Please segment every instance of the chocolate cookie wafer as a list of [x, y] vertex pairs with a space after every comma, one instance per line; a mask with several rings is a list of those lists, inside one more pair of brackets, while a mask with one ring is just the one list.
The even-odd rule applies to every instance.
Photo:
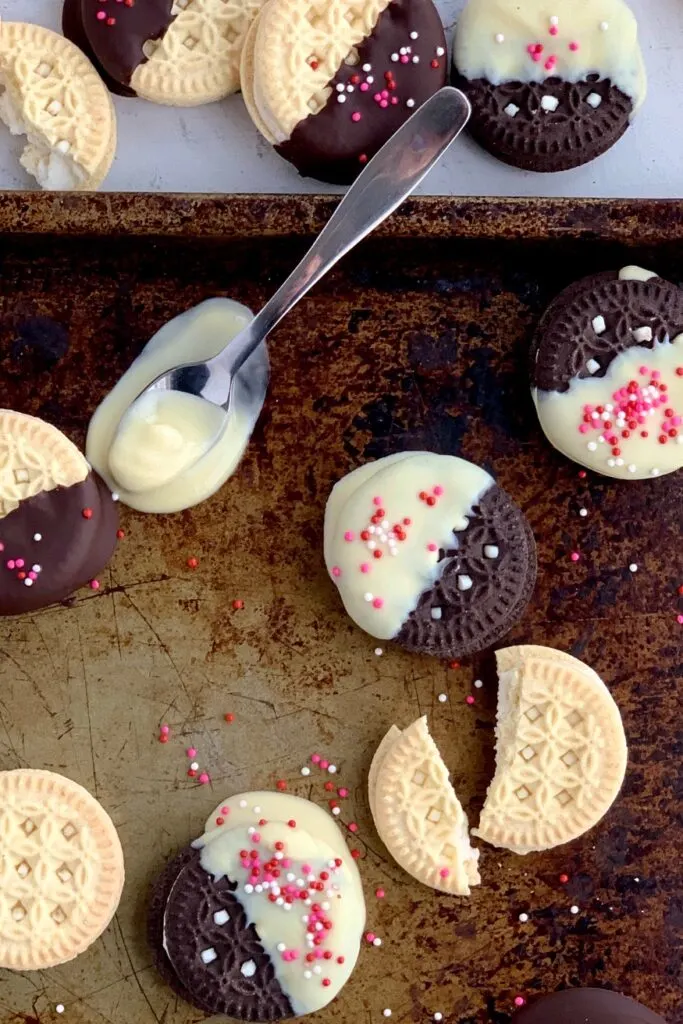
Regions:
[[520, 618], [532, 593], [536, 574], [536, 553], [532, 533], [522, 513], [487, 472], [459, 458], [409, 451], [358, 468], [335, 486], [327, 504], [325, 524], [325, 560], [348, 613], [365, 631], [380, 639], [394, 639], [410, 650], [456, 658], [484, 649], [510, 629]]
[[551, 11], [542, 0], [526, 0], [523, 5], [511, 0], [469, 0], [456, 26], [454, 49], [455, 82], [469, 97], [473, 113], [468, 128], [475, 139], [493, 155], [514, 166], [533, 171], [554, 172], [577, 167], [602, 155], [622, 137], [645, 98], [646, 80], [635, 18], [623, 0], [557, 0]]
[[625, 267], [618, 273], [610, 272], [585, 278], [566, 289], [551, 305], [542, 318], [533, 343], [531, 357], [532, 394], [544, 433], [555, 447], [575, 461], [602, 474], [623, 479], [644, 479], [675, 471], [683, 465], [683, 290], [640, 267]]
[[664, 1019], [635, 1000], [616, 992], [604, 989], [589, 988], [563, 990], [534, 1000], [513, 1016], [515, 1024], [574, 1024], [578, 1021], [590, 1022], [590, 1024], [665, 1024]]

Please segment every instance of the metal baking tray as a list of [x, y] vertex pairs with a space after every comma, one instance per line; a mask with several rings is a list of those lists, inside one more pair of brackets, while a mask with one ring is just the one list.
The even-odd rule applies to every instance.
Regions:
[[[112, 814], [124, 846], [128, 878], [119, 912], [104, 937], [73, 963], [35, 974], [0, 973], [1, 1024], [187, 1024], [202, 1017], [162, 984], [144, 941], [144, 906], [149, 885], [167, 857], [200, 832], [206, 816], [224, 795], [286, 781], [291, 791], [325, 803], [324, 774], [300, 775], [313, 750], [337, 764], [336, 783], [350, 789], [339, 820], [359, 825], [348, 844], [361, 852], [369, 925], [383, 945], [363, 948], [356, 972], [339, 998], [316, 1018], [322, 1023], [381, 1020], [386, 1007], [396, 1022], [422, 1022], [441, 1012], [447, 1024], [508, 1020], [517, 995], [527, 998], [568, 985], [606, 985], [636, 996], [676, 1024], [683, 1021], [680, 993], [683, 920], [680, 687], [683, 671], [677, 590], [683, 579], [680, 538], [683, 474], [630, 485], [579, 474], [541, 438], [529, 396], [526, 361], [531, 330], [549, 298], [580, 275], [636, 261], [676, 281], [683, 279], [683, 203], [415, 199], [340, 264], [271, 336], [272, 387], [260, 424], [237, 475], [213, 499], [183, 514], [154, 517], [121, 509], [125, 536], [96, 593], [82, 591], [73, 603], [0, 623], [0, 768], [43, 767], [67, 774], [88, 787]], [[555, 645], [583, 657], [604, 677], [621, 707], [631, 750], [624, 792], [605, 820], [582, 840], [544, 855], [521, 857], [482, 846], [482, 884], [468, 900], [438, 895], [410, 880], [387, 855], [373, 828], [364, 787], [371, 756], [384, 732], [425, 712], [473, 823], [492, 775], [496, 686], [490, 654], [455, 668], [384, 645], [384, 653], [344, 615], [321, 559], [323, 509], [331, 483], [359, 463], [408, 447], [461, 454], [489, 468], [525, 510], [538, 540], [541, 573], [524, 621], [505, 640]], [[89, 415], [152, 333], [167, 319], [210, 295], [227, 294], [257, 309], [284, 277], [333, 209], [334, 197], [66, 196], [13, 194], [0, 196], [0, 386], [3, 404], [44, 416], [82, 444]], [[189, 745], [212, 778], [206, 787], [187, 777]], [[164, 721], [172, 728], [168, 744], [157, 742]]]

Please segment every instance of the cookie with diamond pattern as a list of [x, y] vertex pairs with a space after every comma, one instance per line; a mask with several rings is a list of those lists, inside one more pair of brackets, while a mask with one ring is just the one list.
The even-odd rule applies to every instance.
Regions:
[[521, 646], [498, 651], [499, 692], [496, 737], [496, 773], [489, 788], [478, 827], [472, 833], [491, 844], [521, 854], [549, 849], [576, 839], [598, 823], [616, 800], [624, 778], [627, 760], [627, 745], [619, 709], [608, 689], [596, 672], [575, 658], [549, 648]]
[[124, 881], [123, 853], [116, 829], [103, 807], [81, 785], [51, 771], [23, 770], [0, 772], [0, 966], [16, 970], [38, 970], [69, 961], [87, 949], [107, 927], [117, 909]]

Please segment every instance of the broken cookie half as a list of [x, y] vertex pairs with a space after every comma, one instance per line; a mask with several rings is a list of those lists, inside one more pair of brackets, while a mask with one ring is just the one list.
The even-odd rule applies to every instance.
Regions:
[[116, 149], [116, 123], [113, 105], [108, 92], [91, 63], [73, 43], [41, 26], [18, 22], [1, 22], [0, 27], [0, 118], [14, 135], [26, 135], [27, 143], [20, 158], [21, 164], [44, 189], [87, 191], [99, 187], [110, 169]]
[[497, 651], [499, 687], [496, 739], [496, 772], [489, 789], [478, 827], [472, 833], [491, 844], [521, 854], [549, 849], [576, 839], [598, 823], [617, 797], [624, 778], [627, 759], [627, 746], [620, 712], [610, 692], [595, 671], [576, 658], [553, 649], [537, 646], [516, 646]]
[[450, 783], [448, 770], [428, 729], [426, 717], [422, 717], [402, 731], [393, 725], [382, 741], [371, 764], [369, 776], [369, 800], [376, 827], [381, 839], [398, 864], [419, 881], [437, 890], [456, 895], [469, 895], [471, 886], [479, 884], [478, 853], [470, 844], [467, 817]]

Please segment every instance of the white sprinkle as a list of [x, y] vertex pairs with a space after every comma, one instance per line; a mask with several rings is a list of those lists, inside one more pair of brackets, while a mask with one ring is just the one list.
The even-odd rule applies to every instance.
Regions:
[[112, 492], [111, 496], [113, 501], [116, 502], [120, 500], [120, 495], [116, 492]]
[[309, 776], [311, 772], [310, 768], [307, 766], [303, 766], [301, 769], [301, 775], [305, 777]]
[[254, 891], [254, 887], [252, 884], [248, 883], [244, 886], [244, 890], [246, 894], [252, 894]]
[[473, 585], [473, 581], [469, 575], [464, 574], [458, 576], [457, 580], [458, 584], [458, 589], [461, 591], [465, 591], [470, 589]]
[[372, 535], [376, 533], [376, 525], [372, 525], [368, 527], [368, 533]]
[[599, 94], [595, 92], [591, 92], [586, 98], [586, 102], [594, 109], [596, 109], [600, 106], [602, 102], [602, 98]]
[[274, 859], [278, 860], [282, 860], [284, 857], [284, 853], [281, 851], [276, 851], [274, 855]]
[[410, 98], [406, 100], [406, 106], [409, 108], [413, 108], [415, 105], [415, 100], [411, 98]]
[[30, 578], [26, 578], [24, 581], [24, 585], [28, 587], [32, 586], [34, 581]]
[[579, 511], [579, 515], [583, 518], [587, 517], [588, 515], [588, 510], [585, 508], [581, 508]]
[[681, 434], [679, 434], [676, 440], [676, 443], [680, 445], [683, 444], [683, 435]]
[[392, 62], [397, 62], [399, 59], [399, 54], [397, 53], [393, 53], [392, 52], [391, 57]]
[[529, 917], [527, 913], [520, 913], [518, 918], [521, 923], [525, 923], [529, 921]]
[[638, 565], [635, 563], [631, 563], [629, 566], [629, 571], [632, 573], [636, 573], [638, 570]]
[[368, 550], [375, 550], [376, 548], [376, 543], [373, 541], [368, 541], [367, 546]]
[[515, 104], [511, 102], [504, 109], [505, 113], [511, 117], [515, 117], [519, 112], [520, 108]]
[[586, 366], [587, 369], [590, 374], [596, 374], [600, 369], [600, 363], [592, 358], [587, 361]]
[[602, 334], [606, 329], [606, 322], [603, 316], [599, 315], [592, 320], [592, 325], [594, 330], [596, 334]]
[[632, 332], [634, 339], [638, 342], [644, 342], [651, 341], [653, 337], [653, 332], [651, 327], [647, 326], [643, 326], [635, 329]]
[[60, 140], [56, 145], [57, 151], [64, 155], [68, 153], [70, 149], [70, 143], [66, 140]]
[[484, 556], [490, 559], [494, 559], [498, 558], [499, 554], [499, 547], [496, 545], [484, 545]]
[[368, 592], [367, 591], [364, 595], [364, 600], [369, 603], [373, 601], [373, 597], [372, 593]]
[[64, 1005], [60, 1003], [55, 1006], [55, 1012], [59, 1014], [63, 1013], [65, 1009]]
[[592, 452], [596, 451], [597, 449], [597, 444], [594, 442], [589, 442], [587, 445], [587, 449]]
[[418, 39], [420, 34], [416, 31], [411, 31], [410, 34], [410, 38], [414, 40]]
[[32, 571], [39, 573], [42, 571], [42, 566], [39, 564], [34, 564], [32, 567]]
[[614, 458], [608, 458], [607, 463], [608, 467], [613, 468], [615, 467], [616, 463]]
[[373, 84], [374, 82], [374, 76], [370, 76], [370, 74], [367, 78], [367, 83], [369, 84]]
[[433, 1015], [433, 1019], [438, 1022], [442, 1021], [443, 1019], [443, 1014], [439, 1012], [437, 1012]]
[[338, 94], [337, 98], [337, 102], [341, 104], [345, 103], [346, 101], [346, 96], [343, 94]]
[[278, 952], [284, 952], [287, 948], [285, 943], [281, 942], [277, 944], [276, 948]]
[[552, 112], [556, 111], [559, 105], [559, 101], [556, 97], [549, 95], [544, 95], [541, 100], [541, 107], [547, 112]]
[[476, 679], [473, 684], [476, 689], [481, 689], [483, 686], [483, 681], [480, 679]]
[[367, 63], [366, 63], [362, 65], [362, 71], [366, 73], [370, 71], [371, 69], [371, 64]]
[[337, 766], [331, 763], [328, 767], [328, 773], [333, 774], [337, 773]]
[[276, 905], [280, 906], [284, 905], [284, 899], [281, 895], [276, 898]]
[[496, 43], [501, 44], [505, 41], [505, 37], [503, 33], [500, 33], [496, 34], [495, 39]]
[[651, 476], [656, 477], [660, 475], [660, 470], [657, 468], [653, 468], [651, 471]]
[[637, 468], [635, 464], [629, 464], [628, 469], [629, 473], [635, 473]]
[[380, 647], [376, 647], [378, 648], [375, 648], [374, 652], [376, 656], [382, 656], [384, 650]]
[[292, 907], [292, 904], [288, 903], [285, 903], [284, 906], [284, 910], [287, 911], [291, 911]]
[[208, 964], [212, 962], [217, 959], [217, 954], [214, 948], [212, 947], [201, 951], [200, 955], [201, 959], [204, 964]]
[[442, 46], [438, 46], [435, 51], [437, 56], [440, 57], [444, 55], [445, 54], [445, 50]]
[[602, 21], [599, 26], [600, 30], [604, 32], [608, 30], [609, 28], [609, 23], [605, 21]]
[[194, 770], [198, 770], [199, 766], [198, 762], [194, 761], [196, 762], [192, 762], [191, 761], [190, 768]]
[[256, 965], [253, 960], [249, 960], [242, 964], [240, 969], [241, 973], [244, 977], [252, 977], [256, 972]]
[[550, 24], [556, 27], [559, 23], [559, 17], [554, 15], [550, 17]]
[[578, 914], [579, 912], [579, 907], [576, 905], [572, 905], [570, 908], [570, 913], [574, 915]]
[[336, 91], [341, 93], [345, 91], [345, 87], [342, 83], [338, 83], [335, 88], [336, 88]]
[[33, 540], [37, 542], [41, 541], [42, 539], [42, 534], [36, 532], [33, 536]]
[[382, 939], [378, 937], [376, 937], [373, 941], [373, 946], [378, 947], [382, 946]]
[[640, 877], [637, 876], [633, 878], [634, 882], [639, 883], [640, 881]]
[[341, 813], [341, 809], [339, 807], [335, 806], [332, 810], [332, 814], [336, 816], [337, 816]]
[[401, 47], [399, 51], [400, 56], [401, 55], [407, 55], [409, 51], [410, 48], [406, 47]]
[[440, 620], [442, 617], [442, 609], [439, 607], [435, 607], [431, 609], [431, 618], [434, 620]]
[[412, 58], [412, 63], [414, 64], [418, 64], [420, 60], [419, 56], [418, 55], [414, 55]]
[[240, 808], [245, 808], [247, 805], [247, 801], [245, 800], [240, 800], [239, 804]]
[[391, 1017], [392, 1015], [392, 1010], [389, 1008], [385, 1008], [383, 1011], [383, 1016], [387, 1018]]
[[247, 831], [249, 835], [253, 835], [256, 830], [255, 829], [253, 826], [250, 826], [247, 830]]
[[353, 85], [349, 84], [346, 88], [346, 92], [348, 93], [352, 93], [355, 91], [355, 87]]
[[326, 902], [321, 903], [321, 907], [324, 911], [328, 911], [330, 910], [330, 906], [329, 902], [325, 901]]
[[308, 969], [304, 971], [304, 978], [308, 980], [312, 978], [312, 972]]
[[440, 693], [437, 698], [440, 703], [444, 703], [448, 701], [448, 695], [445, 693]]
[[221, 909], [213, 914], [214, 923], [220, 926], [226, 923], [230, 919], [227, 910]]
[[616, 467], [620, 467], [624, 465], [624, 461], [622, 457], [617, 457], [616, 460]]

